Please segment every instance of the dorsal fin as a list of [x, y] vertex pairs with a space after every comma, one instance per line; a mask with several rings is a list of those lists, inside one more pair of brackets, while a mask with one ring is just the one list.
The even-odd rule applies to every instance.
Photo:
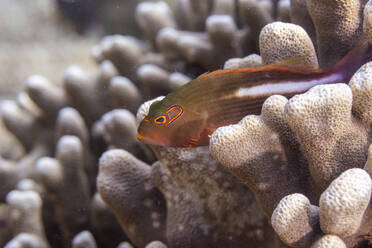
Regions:
[[301, 56], [297, 57], [291, 58], [274, 63], [260, 67], [245, 68], [231, 69], [222, 69], [210, 72], [206, 72], [200, 75], [199, 78], [204, 78], [215, 75], [221, 74], [225, 74], [231, 72], [255, 72], [271, 68], [273, 68], [277, 67], [291, 69], [299, 71], [308, 72], [317, 72], [321, 71], [316, 65], [312, 64], [310, 64], [306, 56]]
[[309, 63], [307, 56], [297, 56], [299, 57], [295, 57], [284, 60], [267, 65], [268, 66], [277, 67], [281, 67], [290, 68], [302, 71], [311, 72], [319, 71], [319, 70], [318, 66], [313, 64]]

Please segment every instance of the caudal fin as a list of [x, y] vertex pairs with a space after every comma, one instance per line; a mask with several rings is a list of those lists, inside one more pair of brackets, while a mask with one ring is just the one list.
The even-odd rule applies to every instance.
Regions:
[[336, 73], [337, 73], [341, 74], [345, 82], [348, 82], [349, 80], [356, 71], [363, 65], [368, 62], [372, 61], [372, 47], [370, 43], [369, 43], [367, 39], [364, 39], [360, 42], [341, 59], [331, 70]]

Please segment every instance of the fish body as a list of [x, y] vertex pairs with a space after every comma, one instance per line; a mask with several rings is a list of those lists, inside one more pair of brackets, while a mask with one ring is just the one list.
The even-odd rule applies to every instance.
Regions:
[[361, 65], [372, 60], [372, 49], [368, 42], [363, 42], [350, 52], [330, 70], [312, 70], [291, 68], [278, 64], [270, 65], [259, 68], [251, 68], [224, 70], [220, 70], [204, 74], [186, 84], [168, 95], [160, 101], [154, 102], [150, 107], [148, 115], [140, 123], [137, 136], [142, 142], [150, 144], [176, 147], [199, 146], [208, 145], [210, 136], [218, 127], [236, 123], [248, 114], [260, 114], [262, 104], [269, 96], [277, 94], [286, 96], [288, 98], [296, 94], [302, 93], [316, 85], [343, 82], [348, 82], [350, 78]]

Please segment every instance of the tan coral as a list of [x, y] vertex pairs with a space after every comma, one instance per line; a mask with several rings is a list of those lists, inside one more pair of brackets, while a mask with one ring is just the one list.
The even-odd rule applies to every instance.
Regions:
[[219, 69], [219, 66], [226, 60], [232, 57], [242, 56], [241, 39], [240, 34], [232, 17], [228, 15], [212, 15], [207, 18], [206, 23], [206, 33], [190, 33], [183, 34], [179, 32], [180, 36], [173, 42], [176, 42], [178, 50], [186, 60], [187, 62], [201, 66], [208, 70], [214, 70]]
[[41, 217], [42, 205], [42, 201], [40, 196], [37, 192], [33, 191], [23, 191], [13, 190], [7, 195], [6, 199], [7, 203], [11, 206], [13, 210], [11, 214], [15, 216], [16, 220], [15, 225], [13, 231], [13, 235], [15, 236], [22, 233], [26, 233], [29, 235], [34, 235], [44, 246], [48, 246], [46, 239], [45, 232]]
[[362, 219], [371, 197], [371, 192], [372, 184], [370, 176], [364, 169], [354, 168], [355, 169], [350, 169], [344, 172], [330, 184], [326, 191], [322, 193], [319, 203], [320, 215], [320, 224], [322, 229], [325, 233], [337, 235], [341, 237], [346, 237], [356, 233], [361, 225]]
[[170, 90], [169, 77], [170, 73], [162, 68], [158, 66], [150, 64], [145, 64], [138, 67], [137, 71], [137, 75], [140, 81], [149, 89], [156, 89], [155, 93], [154, 91], [150, 92], [150, 95], [155, 97], [156, 96], [167, 94]]
[[301, 194], [296, 193], [284, 197], [278, 204], [271, 217], [271, 222], [274, 229], [281, 239], [285, 243], [292, 247], [309, 247], [313, 243], [319, 232], [319, 209], [317, 206], [311, 205], [307, 197]]
[[112, 99], [112, 106], [115, 108], [123, 108], [128, 109], [134, 113], [140, 104], [141, 99], [142, 97], [137, 87], [133, 83], [130, 79], [122, 76], [114, 76], [110, 81], [108, 92], [110, 99]]
[[328, 69], [344, 56], [353, 46], [355, 46], [362, 37], [362, 15], [364, 4], [367, 0], [307, 0], [307, 7], [315, 26], [317, 39], [317, 43], [320, 65], [324, 69]]
[[[220, 162], [231, 171], [234, 175], [247, 184], [254, 193], [264, 212], [267, 216], [271, 216], [272, 212], [281, 199], [287, 195], [296, 192], [305, 192], [306, 178], [308, 173], [305, 168], [301, 171], [301, 166], [297, 165], [299, 159], [292, 155], [286, 156], [289, 154], [295, 154], [299, 152], [295, 145], [296, 141], [288, 139], [288, 134], [292, 134], [284, 120], [280, 122], [283, 118], [284, 107], [287, 101], [286, 97], [278, 96], [273, 96], [265, 101], [262, 111], [262, 116], [267, 116], [266, 120], [259, 116], [248, 116], [244, 118], [237, 124], [218, 128], [212, 135], [210, 142], [210, 149], [212, 156]], [[281, 134], [270, 128], [271, 124], [274, 120], [278, 122], [276, 124], [279, 129], [283, 130]], [[281, 139], [290, 146], [283, 147]]]
[[[262, 28], [267, 24], [273, 22], [272, 11], [272, 6], [268, 7], [264, 4], [269, 2], [267, 1], [245, 0], [239, 0], [239, 6], [240, 14], [244, 23], [251, 29], [251, 36], [257, 38]], [[253, 42], [257, 43], [257, 40]]]
[[363, 27], [363, 31], [364, 33], [367, 37], [370, 43], [372, 43], [372, 1], [368, 1], [365, 6], [364, 11]]
[[159, 2], [143, 2], [137, 5], [136, 12], [136, 19], [139, 26], [140, 26], [146, 37], [152, 44], [155, 48], [155, 43], [156, 35], [159, 30], [164, 27], [173, 27], [176, 25], [174, 19], [173, 13], [167, 3], [161, 1]]
[[2, 247], [12, 238], [13, 234], [14, 225], [16, 224], [17, 220], [17, 216], [12, 215], [12, 207], [7, 204], [1, 202], [0, 207], [0, 221], [2, 224], [0, 235], [0, 246], [2, 246]]
[[372, 121], [372, 65], [372, 61], [364, 65], [354, 74], [349, 83], [349, 85], [352, 90], [353, 96], [353, 106], [352, 110], [354, 115], [358, 117], [361, 120], [368, 126]]
[[118, 245], [116, 248], [133, 248], [133, 247], [130, 243], [126, 242], [122, 242], [119, 244]]
[[167, 246], [163, 243], [159, 241], [153, 241], [147, 245], [146, 246], [145, 248], [167, 248]]
[[144, 48], [142, 43], [137, 39], [133, 37], [118, 35], [113, 35], [109, 36], [105, 36], [100, 43], [92, 48], [92, 55], [97, 62], [103, 62], [104, 60], [108, 60], [112, 62], [118, 70], [120, 75], [125, 76], [132, 80], [136, 79], [135, 78], [135, 71], [132, 69], [135, 68], [141, 63], [141, 60], [144, 56]]
[[[360, 105], [369, 100], [369, 80], [364, 81], [366, 92], [355, 96], [354, 108], [361, 111], [352, 116], [352, 91], [349, 86], [342, 84], [316, 86], [304, 94], [298, 95], [289, 100], [281, 96], [271, 96], [265, 102], [260, 116], [247, 116], [237, 124], [218, 128], [212, 135], [210, 142], [210, 153], [236, 176], [250, 187], [266, 214], [272, 216], [273, 226], [283, 241], [292, 246], [308, 247], [320, 233], [318, 224], [313, 221], [311, 226], [305, 224], [309, 218], [310, 201], [315, 206], [320, 194], [324, 191], [320, 201], [320, 215], [325, 214], [319, 219], [324, 233], [341, 235], [347, 245], [351, 247], [371, 232], [370, 216], [371, 208], [367, 207], [371, 193], [370, 176], [362, 168], [366, 160], [367, 132], [369, 125], [368, 109]], [[361, 179], [347, 182], [341, 173], [348, 169], [364, 173]], [[303, 200], [292, 201], [284, 196], [300, 192], [305, 195]], [[325, 230], [326, 227], [340, 229], [341, 231]], [[301, 214], [292, 214], [302, 210]], [[298, 226], [293, 233], [292, 228]], [[285, 212], [283, 209], [293, 209]], [[328, 195], [334, 197], [329, 199]]]
[[108, 206], [103, 200], [101, 196], [96, 192], [92, 199], [92, 205], [91, 209], [92, 209], [91, 219], [92, 229], [94, 232], [95, 237], [100, 243], [104, 243], [108, 247], [113, 247], [119, 243], [123, 240], [129, 240], [126, 236], [114, 214]]
[[[52, 200], [56, 213], [55, 217], [61, 226], [61, 231], [67, 243], [80, 231], [88, 228], [89, 223], [90, 205], [90, 191], [86, 172], [84, 170], [84, 149], [79, 138], [75, 136], [65, 135], [59, 139], [56, 149], [56, 159], [48, 157], [44, 157], [39, 159], [36, 164], [37, 170], [41, 178], [42, 183], [45, 188], [49, 198]], [[71, 201], [71, 199], [80, 199], [77, 201]], [[72, 210], [76, 209], [81, 209], [77, 212]]]
[[153, 156], [149, 150], [144, 144], [140, 143], [136, 137], [136, 132], [137, 128], [136, 119], [134, 115], [129, 111], [125, 109], [115, 109], [104, 114], [100, 120], [100, 124], [102, 124], [102, 131], [103, 137], [107, 143], [112, 145], [113, 147], [118, 148], [124, 149], [132, 154], [137, 157], [141, 158], [147, 162], [153, 162]]
[[105, 152], [100, 159], [99, 173], [97, 180], [97, 185], [98, 191], [102, 198], [112, 210], [115, 214], [126, 234], [135, 245], [139, 247], [144, 247], [153, 240], [165, 240], [165, 205], [163, 197], [157, 188], [156, 189], [150, 179], [150, 166], [139, 160], [129, 153], [123, 150], [115, 149]]
[[309, 168], [311, 175], [319, 189], [316, 191], [321, 192], [340, 174], [347, 169], [355, 167], [363, 167], [366, 160], [367, 130], [360, 123], [356, 122], [354, 118], [351, 114], [352, 102], [352, 93], [350, 88], [344, 84], [336, 84], [332, 85], [323, 85], [314, 87], [307, 92], [301, 95], [297, 95], [290, 99], [285, 109], [285, 116], [289, 126], [297, 135], [304, 153], [309, 163]]
[[262, 66], [262, 57], [256, 54], [251, 54], [243, 58], [232, 58], [226, 61], [224, 65], [224, 69], [230, 69], [247, 68], [251, 68], [258, 67]]
[[40, 75], [32, 75], [27, 79], [25, 83], [26, 85], [26, 89], [27, 93], [30, 97], [41, 109], [47, 117], [51, 120], [56, 119], [56, 115], [61, 108], [67, 104], [67, 99], [64, 92], [61, 88], [54, 85], [47, 79]]
[[[118, 71], [110, 61], [103, 61], [100, 65], [100, 70], [98, 75], [94, 76], [90, 75], [84, 71], [77, 65], [73, 65], [67, 68], [63, 76], [63, 83], [64, 89], [69, 99], [70, 104], [77, 109], [84, 118], [86, 122], [89, 126], [110, 108], [110, 102], [105, 93], [109, 86], [111, 79], [118, 75]], [[93, 104], [96, 108], [90, 108]]]
[[368, 158], [366, 163], [364, 169], [365, 170], [372, 176], [372, 145], [370, 145], [368, 149]]
[[87, 231], [83, 231], [79, 233], [72, 239], [72, 248], [97, 248], [97, 245], [95, 240], [91, 232]]
[[342, 239], [335, 235], [329, 235], [329, 234], [323, 236], [312, 245], [311, 248], [345, 248], [347, 247], [345, 243], [344, 243]]
[[310, 37], [315, 47], [316, 47], [316, 42], [315, 29], [314, 25], [307, 8], [306, 0], [291, 0], [290, 9], [290, 14], [291, 22], [300, 26], [305, 29], [305, 30]]
[[4, 246], [4, 248], [17, 248], [21, 247], [36, 248], [49, 248], [49, 245], [45, 243], [45, 241], [41, 239], [41, 238], [34, 234], [26, 233], [21, 233], [17, 235]]
[[283, 242], [292, 247], [309, 247], [313, 244], [316, 247], [334, 247], [337, 243], [344, 244], [344, 247], [353, 247], [371, 232], [370, 215], [371, 209], [366, 209], [371, 197], [371, 187], [372, 183], [369, 175], [363, 169], [353, 168], [344, 172], [332, 182], [328, 188], [322, 194], [319, 201], [319, 207], [311, 205], [307, 197], [297, 193], [289, 195], [283, 198], [277, 206], [273, 213], [271, 220], [273, 227]]
[[318, 62], [315, 50], [312, 41], [304, 29], [300, 26], [294, 24], [279, 22], [275, 22], [267, 25], [261, 30], [259, 38], [259, 43], [262, 60], [264, 65], [274, 63], [293, 58], [301, 58], [301, 61], [295, 61], [292, 66], [305, 66], [309, 69], [318, 69]]

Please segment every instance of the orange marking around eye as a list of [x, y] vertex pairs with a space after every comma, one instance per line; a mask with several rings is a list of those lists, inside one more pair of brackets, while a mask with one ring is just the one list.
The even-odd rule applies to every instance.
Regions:
[[148, 123], [152, 122], [148, 119], [143, 120], [147, 123]]
[[178, 105], [174, 105], [169, 108], [168, 109], [165, 113], [167, 114], [168, 113], [174, 109], [176, 109], [176, 108], [180, 111], [171, 119], [170, 120], [166, 125], [167, 126], [168, 126], [182, 115], [183, 113], [184, 112], [182, 107]]
[[[166, 115], [160, 115], [156, 117], [155, 118], [154, 120], [155, 124], [160, 125], [164, 125], [168, 120], [168, 116]], [[158, 120], [160, 119], [163, 118], [163, 120], [161, 121]]]

